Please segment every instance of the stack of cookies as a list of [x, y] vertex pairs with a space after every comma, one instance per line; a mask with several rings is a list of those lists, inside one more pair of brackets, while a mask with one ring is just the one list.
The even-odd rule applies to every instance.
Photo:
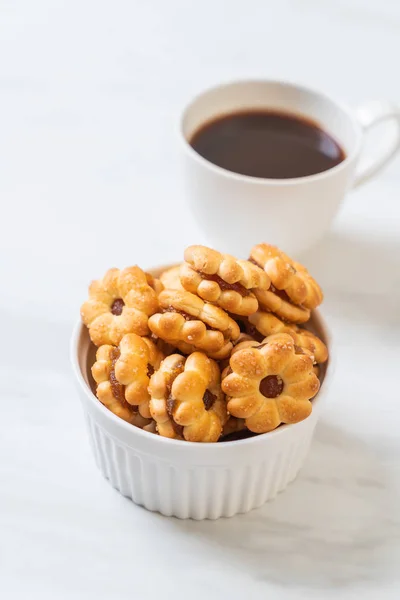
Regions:
[[89, 298], [82, 306], [81, 315], [93, 342], [98, 348], [92, 371], [98, 399], [115, 414], [133, 425], [165, 437], [198, 442], [217, 442], [234, 436], [243, 436], [271, 431], [283, 423], [296, 423], [306, 418], [312, 411], [311, 400], [319, 390], [320, 365], [328, 359], [327, 347], [317, 336], [301, 326], [309, 320], [312, 310], [323, 301], [322, 290], [305, 268], [272, 245], [258, 244], [252, 249], [249, 260], [242, 260], [197, 244], [186, 249], [183, 263], [164, 272], [156, 279], [136, 266], [122, 270], [110, 269], [102, 280], [93, 282], [89, 289]]

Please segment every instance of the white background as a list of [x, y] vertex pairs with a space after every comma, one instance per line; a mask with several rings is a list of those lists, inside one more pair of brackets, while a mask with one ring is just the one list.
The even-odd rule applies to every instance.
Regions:
[[395, 0], [229, 0], [124, 0], [8, 0], [0, 0], [0, 307], [2, 340], [0, 346], [0, 589], [5, 598], [59, 599], [242, 598], [377, 598], [394, 599], [400, 596], [400, 465], [400, 397], [398, 379], [400, 360], [400, 158], [373, 182], [349, 196], [330, 235], [304, 260], [325, 287], [325, 312], [337, 337], [339, 361], [329, 409], [325, 413], [308, 461], [298, 480], [276, 501], [249, 515], [216, 522], [181, 522], [145, 512], [117, 494], [99, 475], [91, 457], [68, 363], [68, 338], [90, 279], [101, 275], [106, 268], [137, 263], [147, 266], [179, 259], [184, 245], [204, 240], [187, 210], [180, 177], [177, 127], [180, 111], [193, 94], [210, 85], [238, 77], [273, 77], [294, 80], [317, 87], [354, 106], [369, 98], [385, 97], [400, 102], [400, 4]]

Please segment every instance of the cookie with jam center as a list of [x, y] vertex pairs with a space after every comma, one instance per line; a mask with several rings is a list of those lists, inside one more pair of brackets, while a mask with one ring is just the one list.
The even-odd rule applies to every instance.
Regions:
[[95, 362], [92, 368], [92, 375], [97, 385], [96, 394], [99, 400], [116, 415], [133, 424], [142, 427], [150, 423], [149, 397], [148, 388], [151, 375], [157, 370], [164, 356], [150, 338], [143, 338], [134, 334], [125, 334], [118, 346], [110, 345], [103, 345], [98, 348]]
[[158, 310], [157, 296], [163, 286], [159, 281], [143, 271], [137, 265], [121, 270], [114, 268], [107, 271], [103, 278], [92, 282], [89, 287], [89, 299], [81, 306], [81, 317], [83, 322], [88, 328], [91, 340], [97, 347], [106, 344], [117, 345], [125, 334], [132, 333], [142, 336], [149, 335], [148, 318]]
[[282, 300], [307, 310], [313, 310], [323, 302], [323, 293], [319, 285], [303, 265], [295, 261], [275, 246], [270, 244], [262, 243], [253, 247], [250, 253], [250, 259], [253, 263], [261, 268], [268, 274], [272, 285], [271, 290], [278, 294]]
[[296, 423], [305, 419], [311, 414], [312, 406], [310, 401], [318, 392], [320, 383], [313, 369], [313, 357], [296, 346], [291, 336], [285, 332], [267, 337], [262, 343], [247, 341], [235, 347], [221, 385], [223, 391], [227, 396], [227, 407], [230, 414], [238, 418], [245, 419], [246, 428], [256, 433], [263, 433], [273, 430], [282, 423]]
[[186, 353], [198, 350], [206, 352], [209, 357], [221, 359], [229, 356], [233, 343], [240, 335], [239, 325], [221, 308], [206, 302], [197, 296], [187, 291], [171, 290], [163, 290], [158, 297], [161, 311], [151, 316], [148, 323], [153, 334]]
[[184, 255], [185, 261], [180, 268], [180, 280], [183, 287], [187, 290], [197, 295], [205, 301], [213, 303], [227, 311], [240, 315], [250, 315], [258, 309], [258, 301], [253, 292], [256, 289], [267, 290], [270, 283], [269, 278], [264, 270], [246, 260], [240, 260], [228, 254], [223, 254], [210, 248], [199, 245], [193, 245], [186, 249]]
[[268, 336], [277, 333], [288, 333], [293, 339], [296, 345], [310, 352], [314, 357], [314, 362], [320, 364], [326, 362], [328, 358], [328, 350], [326, 345], [313, 333], [305, 329], [292, 324], [286, 323], [270, 312], [266, 312], [259, 310], [248, 318], [250, 324], [254, 326], [258, 332], [264, 336]]
[[195, 442], [217, 442], [220, 437], [224, 425], [228, 417], [225, 398], [220, 386], [220, 371], [216, 362], [208, 357], [202, 352], [195, 352], [186, 357], [177, 354], [171, 355], [164, 359], [159, 368], [151, 378], [149, 388], [151, 397], [150, 404], [151, 415], [155, 421], [157, 430], [161, 436]]

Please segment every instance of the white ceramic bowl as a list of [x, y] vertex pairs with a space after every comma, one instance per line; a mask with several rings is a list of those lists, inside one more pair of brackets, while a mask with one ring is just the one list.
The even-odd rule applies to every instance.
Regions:
[[314, 310], [311, 322], [312, 328], [328, 345], [330, 354], [320, 391], [314, 400], [312, 414], [305, 420], [297, 424], [281, 426], [272, 432], [245, 439], [215, 444], [190, 443], [161, 437], [135, 427], [116, 416], [101, 404], [92, 391], [91, 366], [94, 361], [95, 349], [90, 340], [86, 327], [78, 323], [73, 334], [71, 348], [71, 359], [86, 420], [89, 436], [97, 465], [103, 474], [118, 491], [149, 510], [180, 518], [213, 519], [247, 512], [273, 498], [296, 477], [308, 453], [315, 426], [328, 391], [332, 368], [332, 344], [326, 325], [319, 312]]

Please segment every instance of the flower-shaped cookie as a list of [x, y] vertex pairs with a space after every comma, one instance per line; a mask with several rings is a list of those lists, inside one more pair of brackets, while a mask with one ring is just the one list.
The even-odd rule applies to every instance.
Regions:
[[195, 245], [187, 248], [184, 255], [185, 260], [180, 271], [180, 280], [185, 289], [197, 295], [207, 302], [211, 302], [228, 311], [241, 315], [250, 315], [258, 309], [258, 302], [252, 291], [255, 287], [266, 291], [270, 284], [269, 278], [263, 269], [246, 260], [239, 260], [234, 257], [200, 245]]
[[250, 254], [252, 260], [259, 266], [265, 270], [269, 277], [273, 286], [276, 290], [285, 294], [282, 298], [308, 309], [314, 309], [323, 301], [323, 294], [319, 285], [312, 277], [304, 266], [294, 261], [275, 246], [263, 243], [253, 247]]
[[160, 280], [166, 290], [167, 289], [184, 290], [184, 289], [180, 281], [180, 270], [182, 265], [179, 265], [172, 267], [163, 272], [160, 276]]
[[81, 307], [81, 319], [88, 328], [92, 342], [97, 346], [108, 344], [117, 345], [125, 334], [133, 332], [139, 335], [147, 335], [149, 331], [147, 325], [149, 316], [155, 313], [158, 308], [157, 293], [162, 289], [162, 284], [151, 276], [145, 273], [137, 266], [121, 269], [109, 269], [102, 280], [93, 281], [89, 288], [89, 298]]
[[150, 406], [150, 412], [157, 424], [158, 433], [163, 436], [197, 442], [217, 442], [227, 419], [226, 403], [220, 385], [220, 371], [217, 363], [201, 352], [195, 352], [185, 358], [179, 355], [171, 355], [162, 362], [160, 368], [151, 378], [149, 389], [151, 395]]
[[156, 336], [177, 347], [184, 353], [188, 353], [194, 350], [204, 350], [212, 358], [224, 358], [228, 356], [232, 348], [232, 342], [238, 338], [240, 333], [239, 326], [225, 311], [218, 307], [204, 302], [201, 298], [187, 291], [171, 290], [163, 290], [159, 296], [159, 303], [163, 312], [152, 315], [148, 323], [151, 330]]
[[160, 279], [153, 277], [154, 276], [147, 272], [145, 272], [146, 279], [149, 286], [155, 291], [157, 295], [164, 289], [164, 286]]
[[97, 395], [100, 401], [117, 414], [129, 421], [129, 411], [134, 414], [139, 412], [140, 416], [146, 419], [150, 419], [148, 385], [152, 374], [160, 365], [163, 355], [149, 338], [144, 338], [132, 333], [124, 336], [118, 346], [104, 345], [99, 347], [92, 370], [93, 377], [97, 383]]
[[271, 285], [270, 290], [255, 290], [255, 294], [257, 298], [260, 310], [271, 311], [286, 321], [293, 323], [303, 323], [308, 321], [311, 315], [310, 310], [292, 303], [288, 298], [285, 293], [278, 290]]
[[308, 417], [313, 409], [310, 400], [319, 390], [319, 381], [313, 370], [313, 357], [297, 347], [289, 334], [282, 333], [270, 336], [261, 344], [244, 341], [245, 347], [241, 345], [235, 348], [230, 359], [230, 369], [222, 382], [222, 389], [227, 395], [229, 413], [234, 416], [245, 419], [247, 428], [256, 433], [263, 433], [273, 430], [282, 423], [296, 423]]
[[264, 336], [268, 336], [277, 333], [288, 333], [293, 339], [296, 345], [310, 352], [314, 357], [315, 363], [324, 363], [328, 358], [328, 350], [325, 344], [315, 335], [311, 332], [295, 325], [285, 323], [271, 313], [259, 310], [248, 318], [249, 322]]
[[314, 364], [313, 369], [314, 374], [319, 378], [321, 373], [321, 370], [318, 364]]

